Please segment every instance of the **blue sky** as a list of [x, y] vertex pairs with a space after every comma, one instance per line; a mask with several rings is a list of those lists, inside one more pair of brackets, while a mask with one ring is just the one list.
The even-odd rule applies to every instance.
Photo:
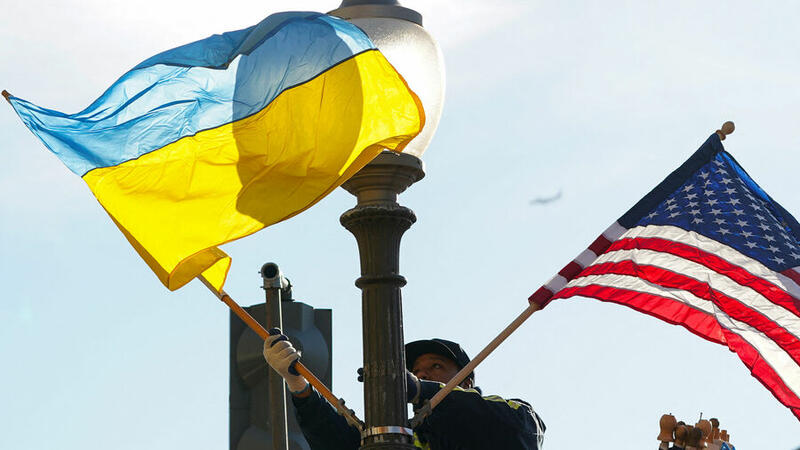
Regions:
[[[797, 131], [800, 36], [796, 24], [800, 6], [792, 2], [626, 2], [408, 1], [403, 3], [422, 12], [426, 27], [440, 42], [445, 56], [448, 89], [440, 128], [424, 158], [427, 176], [399, 198], [417, 213], [418, 221], [404, 236], [401, 257], [406, 339], [443, 337], [458, 341], [473, 355], [526, 306], [526, 298], [687, 157], [725, 120], [735, 120], [738, 129], [724, 144], [757, 182], [789, 211], [800, 215], [796, 168], [800, 160], [800, 135]], [[24, 128], [10, 107], [0, 108], [3, 163], [0, 167], [0, 279], [6, 295], [0, 306], [0, 448], [218, 449], [227, 447], [228, 310], [196, 282], [172, 294], [164, 289], [119, 233], [79, 178], [75, 177]], [[670, 412], [686, 422], [716, 415], [739, 449], [791, 449], [800, 445], [800, 425], [725, 347], [703, 341], [686, 331], [623, 307], [587, 299], [557, 301], [532, 318], [475, 372], [484, 392], [529, 399], [548, 425], [546, 448], [655, 448], [660, 415]], [[235, 2], [224, 9], [211, 1], [93, 1], [32, 1], [7, 4], [0, 20], [0, 87], [41, 105], [69, 112], [84, 108], [124, 71], [157, 52], [215, 33], [249, 26], [270, 13], [289, 9], [330, 10], [338, 4], [318, 1]], [[234, 258], [226, 290], [243, 305], [264, 301], [257, 269], [266, 261], [277, 261], [295, 285], [295, 298], [334, 311], [334, 390], [361, 414], [361, 386], [354, 377], [361, 360], [360, 294], [353, 284], [359, 272], [356, 242], [337, 220], [356, 201], [339, 189], [306, 213], [223, 248]], [[531, 207], [529, 200], [564, 192], [557, 202]]]

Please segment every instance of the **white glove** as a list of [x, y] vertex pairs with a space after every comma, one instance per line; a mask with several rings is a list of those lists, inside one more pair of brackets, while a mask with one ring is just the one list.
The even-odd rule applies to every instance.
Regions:
[[304, 391], [308, 385], [307, 381], [303, 376], [290, 374], [290, 366], [300, 358], [300, 354], [292, 345], [288, 340], [285, 335], [280, 334], [276, 334], [267, 337], [264, 343], [263, 354], [267, 362], [284, 380], [292, 393], [298, 393]]

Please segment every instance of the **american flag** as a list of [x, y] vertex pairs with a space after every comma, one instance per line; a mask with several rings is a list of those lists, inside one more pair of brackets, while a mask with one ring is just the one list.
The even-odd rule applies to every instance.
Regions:
[[738, 355], [754, 376], [800, 420], [800, 226], [794, 218], [758, 186], [723, 147], [717, 134], [713, 134], [690, 158], [610, 227], [583, 252], [528, 299], [543, 307], [554, 299], [582, 296], [625, 305], [673, 324], [680, 325], [703, 338], [727, 346]]

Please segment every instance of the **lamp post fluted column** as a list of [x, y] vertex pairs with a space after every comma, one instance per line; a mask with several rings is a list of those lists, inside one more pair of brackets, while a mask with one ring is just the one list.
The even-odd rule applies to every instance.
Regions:
[[401, 289], [407, 282], [399, 272], [399, 255], [401, 236], [416, 220], [413, 211], [397, 203], [397, 195], [424, 176], [422, 161], [412, 155], [384, 152], [345, 183], [343, 187], [357, 197], [357, 205], [343, 214], [340, 221], [356, 238], [360, 255], [361, 275], [355, 283], [362, 291], [362, 317], [365, 414], [367, 432], [362, 449], [413, 449], [411, 438], [403, 428], [407, 426], [407, 404], [405, 380], [405, 365]]
[[362, 435], [362, 449], [412, 449], [411, 431], [408, 427], [401, 289], [406, 282], [399, 270], [399, 249], [402, 235], [417, 220], [412, 210], [397, 204], [397, 195], [424, 176], [421, 158], [431, 140], [440, 120], [444, 98], [445, 84], [443, 57], [436, 41], [422, 26], [422, 14], [400, 5], [399, 0], [342, 0], [341, 5], [328, 13], [349, 21], [364, 31], [373, 43], [403, 77], [424, 107], [425, 124], [419, 134], [406, 145], [402, 153], [383, 152], [342, 186], [357, 197], [357, 205], [342, 215], [341, 222], [356, 238], [360, 252], [361, 276], [355, 283], [362, 291], [362, 299], [365, 418], [367, 428]]

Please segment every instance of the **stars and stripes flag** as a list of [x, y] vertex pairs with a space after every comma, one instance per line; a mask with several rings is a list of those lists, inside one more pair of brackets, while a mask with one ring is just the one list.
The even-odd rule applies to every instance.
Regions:
[[754, 376], [800, 420], [800, 225], [790, 214], [762, 190], [723, 147], [718, 134], [713, 134], [690, 158], [612, 225], [584, 251], [530, 297], [529, 301], [544, 306], [554, 299], [581, 296], [621, 304], [685, 328], [703, 338], [726, 346], [738, 355]]

